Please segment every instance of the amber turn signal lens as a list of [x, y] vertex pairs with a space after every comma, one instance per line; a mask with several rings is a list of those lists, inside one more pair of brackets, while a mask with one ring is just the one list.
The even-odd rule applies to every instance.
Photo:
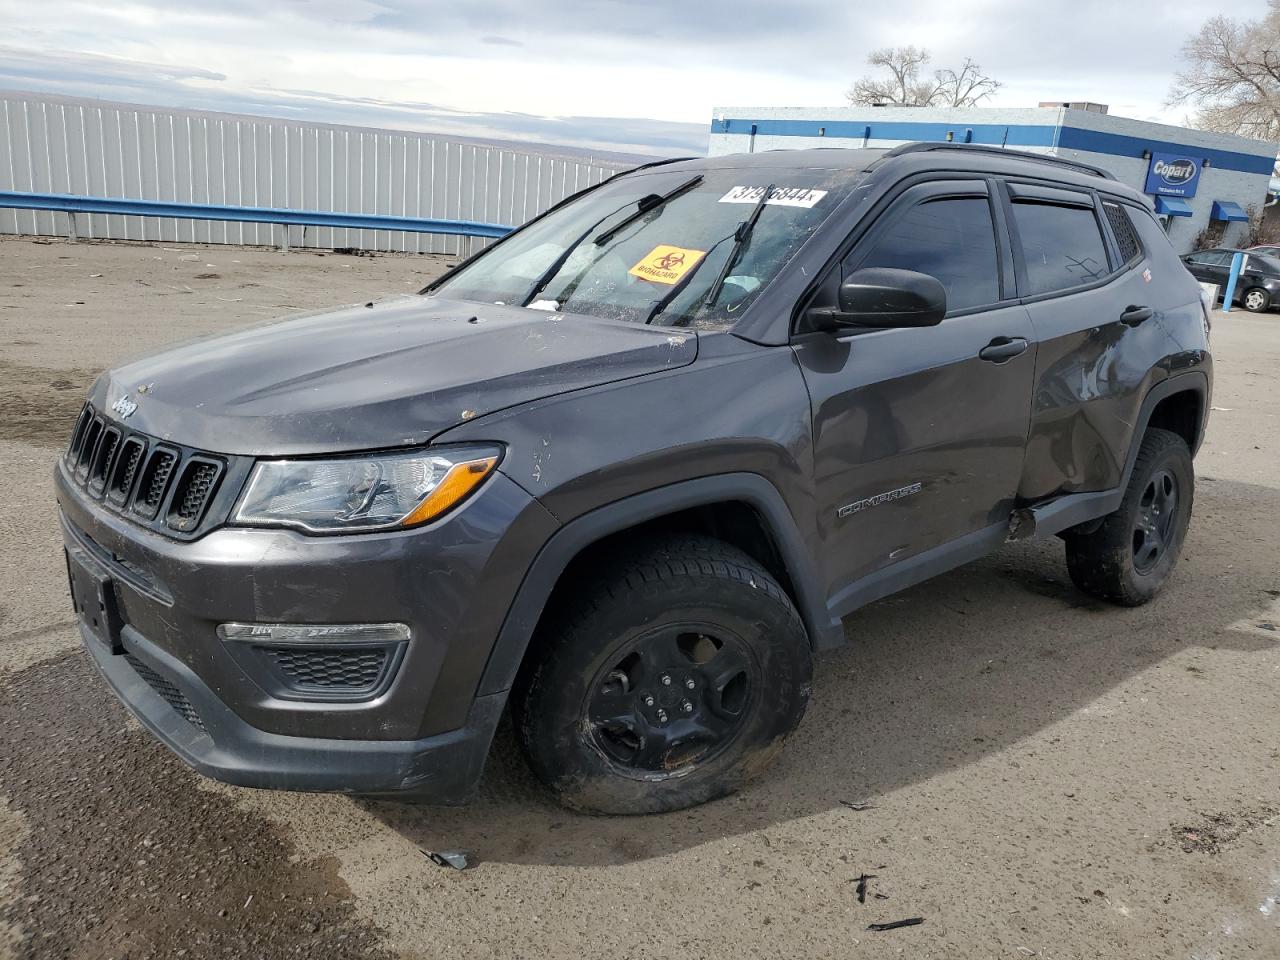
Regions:
[[492, 472], [498, 461], [496, 456], [460, 462], [453, 465], [440, 482], [414, 509], [401, 520], [400, 527], [416, 526], [427, 522], [459, 504]]

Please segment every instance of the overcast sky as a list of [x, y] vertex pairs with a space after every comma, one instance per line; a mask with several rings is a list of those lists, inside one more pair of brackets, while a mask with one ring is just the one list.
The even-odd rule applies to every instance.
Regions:
[[1096, 100], [1125, 116], [1179, 123], [1185, 111], [1165, 107], [1183, 40], [1214, 12], [1249, 19], [1264, 14], [1264, 0], [1040, 0], [905, 0], [838, 4], [827, 0], [593, 0], [574, 4], [548, 0], [107, 0], [0, 0], [0, 87], [169, 105], [659, 154], [703, 152], [714, 106], [837, 106], [872, 48], [910, 43], [927, 47], [940, 67], [972, 57], [1005, 85], [990, 106], [1029, 106], [1043, 100]]

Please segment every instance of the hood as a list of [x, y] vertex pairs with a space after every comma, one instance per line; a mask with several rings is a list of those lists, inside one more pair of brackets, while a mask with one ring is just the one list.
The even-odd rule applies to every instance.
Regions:
[[95, 383], [90, 399], [106, 413], [124, 396], [137, 405], [126, 425], [157, 437], [215, 452], [260, 456], [339, 452], [420, 444], [452, 426], [520, 403], [690, 364], [697, 353], [697, 339], [694, 333], [586, 317], [412, 295], [378, 303], [293, 319], [239, 333], [195, 341], [111, 370]]

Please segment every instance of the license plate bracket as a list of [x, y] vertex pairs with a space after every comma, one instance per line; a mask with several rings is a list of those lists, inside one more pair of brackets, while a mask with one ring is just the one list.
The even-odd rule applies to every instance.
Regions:
[[113, 582], [108, 572], [81, 550], [64, 549], [67, 565], [69, 585], [73, 604], [79, 620], [94, 638], [114, 654], [124, 653], [121, 638], [122, 620]]

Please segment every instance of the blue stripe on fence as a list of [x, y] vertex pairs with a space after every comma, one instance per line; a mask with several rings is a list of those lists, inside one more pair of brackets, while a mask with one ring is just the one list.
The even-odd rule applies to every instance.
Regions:
[[399, 231], [491, 238], [501, 238], [514, 229], [510, 226], [476, 221], [363, 214], [332, 211], [309, 211], [272, 208], [198, 204], [177, 202], [4, 191], [0, 190], [0, 207], [78, 213], [128, 215], [205, 220], [249, 222], [336, 228]]

